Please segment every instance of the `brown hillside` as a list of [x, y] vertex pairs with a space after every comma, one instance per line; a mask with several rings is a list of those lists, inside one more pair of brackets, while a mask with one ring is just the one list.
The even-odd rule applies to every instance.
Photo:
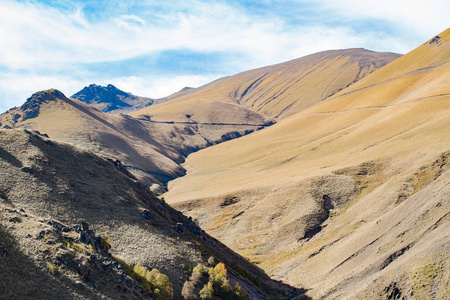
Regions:
[[189, 156], [184, 166], [188, 175], [169, 183], [169, 191], [165, 196], [168, 201], [195, 218], [212, 234], [240, 253], [252, 259], [272, 275], [298, 286], [306, 287], [314, 298], [363, 299], [402, 297], [447, 299], [449, 284], [449, 228], [450, 198], [448, 164], [450, 146], [450, 30], [446, 30], [414, 50], [323, 101], [280, 121], [271, 127], [251, 135], [203, 150]]
[[165, 190], [164, 184], [168, 181], [184, 174], [184, 169], [179, 165], [187, 154], [202, 148], [249, 133], [266, 125], [214, 124], [201, 124], [190, 122], [181, 123], [165, 122], [157, 122], [144, 118], [138, 119], [122, 114], [113, 115], [101, 112], [87, 104], [66, 97], [58, 90], [48, 90], [36, 93], [31, 97], [20, 107], [14, 108], [0, 116], [0, 123], [3, 128], [23, 128], [40, 131], [47, 134], [52, 138], [71, 143], [99, 154], [122, 161], [139, 180], [147, 185], [152, 186], [152, 190], [159, 193]]
[[362, 78], [377, 69], [398, 58], [401, 55], [390, 53], [379, 53], [361, 49], [347, 49], [321, 52], [283, 63], [245, 72], [229, 77], [222, 78], [204, 86], [183, 94], [171, 101], [155, 106], [149, 107], [133, 113], [134, 116], [151, 115], [154, 120], [168, 120], [185, 121], [188, 114], [193, 121], [201, 122], [244, 123], [253, 124], [262, 122], [260, 114], [268, 118], [280, 119], [298, 112], [325, 99]]
[[[122, 165], [98, 156], [91, 152], [51, 140], [36, 132], [0, 129], [0, 299], [172, 299], [181, 299], [182, 286], [190, 277], [194, 267], [199, 263], [211, 267], [224, 262], [227, 271], [218, 267], [233, 287], [239, 282], [252, 299], [275, 299], [290, 298], [295, 294], [301, 296], [301, 292], [270, 280], [262, 271], [203, 232], [194, 222], [155, 197], [139, 184]], [[144, 267], [149, 270], [156, 269], [168, 276], [169, 282], [159, 275], [154, 279], [160, 291], [158, 295], [152, 281], [146, 281], [140, 276]], [[206, 279], [199, 275], [193, 292], [198, 293]]]
[[4, 127], [21, 128], [40, 131], [47, 134], [52, 138], [74, 144], [93, 151], [96, 153], [120, 160], [126, 165], [131, 167], [131, 171], [146, 184], [161, 183], [166, 178], [174, 178], [183, 174], [185, 170], [177, 163], [183, 160], [183, 156], [174, 149], [163, 145], [146, 125], [139, 121], [124, 115], [112, 115], [101, 112], [86, 104], [74, 99], [67, 98], [60, 92], [55, 89], [36, 93], [31, 97], [19, 108], [12, 109], [0, 116], [0, 122]]

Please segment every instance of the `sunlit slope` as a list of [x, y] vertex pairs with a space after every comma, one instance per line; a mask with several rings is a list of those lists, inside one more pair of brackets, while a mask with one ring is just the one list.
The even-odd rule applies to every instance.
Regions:
[[[405, 294], [410, 287], [420, 298], [429, 295], [432, 284], [424, 279], [427, 275], [422, 274], [415, 279], [410, 274], [423, 272], [421, 263], [440, 266], [435, 279], [438, 299], [446, 299], [448, 283], [448, 257], [445, 252], [450, 241], [448, 235], [449, 195], [448, 167], [450, 144], [450, 34], [447, 30], [405, 55], [324, 101], [280, 121], [271, 127], [251, 135], [203, 150], [189, 156], [184, 166], [187, 170], [187, 175], [170, 183], [166, 200], [195, 218], [211, 233], [233, 248], [261, 265], [266, 271], [293, 284], [311, 288], [311, 296], [333, 298], [371, 298], [375, 295], [387, 295], [396, 287]], [[383, 231], [376, 224], [384, 224]]]
[[[355, 86], [349, 87], [328, 100], [283, 121], [265, 130], [237, 140], [231, 141], [191, 155], [185, 165], [189, 171], [189, 175], [176, 180], [168, 196], [174, 200], [178, 199], [177, 190], [193, 194], [187, 198], [194, 198], [195, 190], [199, 189], [198, 195], [207, 196], [228, 188], [214, 188], [215, 178], [219, 182], [233, 182], [233, 188], [259, 185], [265, 178], [272, 183], [278, 175], [282, 175], [282, 179], [308, 174], [312, 171], [316, 173], [327, 172], [317, 168], [329, 167], [353, 163], [357, 160], [366, 160], [370, 157], [394, 157], [404, 151], [415, 152], [419, 150], [417, 146], [429, 147], [441, 145], [437, 151], [447, 148], [450, 131], [447, 126], [450, 88], [449, 39], [445, 37], [445, 31], [438, 44], [426, 43], [403, 57], [370, 75], [356, 85], [365, 88], [354, 91]], [[436, 53], [440, 53], [441, 61], [433, 61], [434, 68], [428, 68], [430, 64], [417, 65], [415, 72], [405, 66], [409, 58], [412, 64], [417, 64], [417, 57], [436, 57]], [[229, 174], [247, 174], [250, 170], [252, 177], [242, 182]], [[405, 72], [396, 72], [392, 78], [390, 70], [398, 70], [402, 68]], [[184, 188], [184, 183], [189, 182], [192, 188]], [[412, 148], [404, 142], [409, 141], [416, 147]], [[391, 147], [399, 141], [403, 141], [396, 148]], [[203, 179], [207, 180], [208, 184], [203, 184]], [[255, 176], [262, 180], [254, 180]]]
[[200, 123], [211, 122], [253, 124], [260, 124], [266, 122], [265, 118], [281, 118], [291, 115], [327, 98], [342, 89], [354, 83], [375, 70], [399, 57], [399, 54], [374, 52], [363, 49], [346, 49], [321, 52], [283, 63], [237, 74], [233, 76], [222, 78], [200, 88], [191, 90], [177, 98], [165, 103], [143, 109], [134, 113], [133, 116], [150, 115], [154, 121], [195, 121]]

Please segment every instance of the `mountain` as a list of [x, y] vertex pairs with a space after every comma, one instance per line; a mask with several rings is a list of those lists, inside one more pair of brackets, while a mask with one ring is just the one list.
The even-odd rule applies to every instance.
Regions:
[[[158, 194], [164, 192], [167, 182], [186, 173], [181, 165], [188, 154], [203, 148], [248, 134], [271, 125], [275, 122], [259, 111], [238, 103], [234, 100], [221, 99], [216, 82], [198, 89], [186, 88], [164, 100], [172, 100], [135, 111], [129, 115], [119, 114], [113, 115], [98, 111], [96, 107], [112, 112], [117, 112], [128, 105], [138, 105], [139, 98], [119, 90], [110, 84], [106, 87], [91, 85], [73, 96], [87, 103], [67, 97], [57, 90], [42, 91], [31, 96], [21, 107], [12, 109], [0, 116], [0, 128], [23, 128], [35, 130], [48, 134], [52, 138], [71, 143], [123, 162], [138, 179]], [[248, 82], [259, 78], [261, 72], [267, 73], [270, 68], [278, 71], [270, 73], [275, 85], [286, 80], [281, 70], [293, 64], [289, 70], [299, 69], [298, 74], [289, 76], [298, 79], [296, 85], [302, 86], [311, 80], [305, 71], [325, 65], [329, 68], [340, 69], [339, 78], [348, 76], [353, 81], [398, 55], [376, 53], [364, 50], [353, 49], [323, 53], [302, 59], [237, 75], [219, 80], [220, 86], [231, 86], [233, 90], [240, 87], [235, 86], [242, 76], [246, 77]], [[349, 83], [333, 76], [334, 87], [341, 88]], [[283, 87], [287, 95], [293, 91]], [[213, 98], [205, 98], [210, 92]], [[365, 62], [355, 64], [358, 59]], [[301, 69], [303, 65], [309, 66]], [[270, 83], [268, 78], [265, 83]], [[322, 79], [326, 80], [325, 74]]]
[[[35, 93], [20, 107], [14, 108], [0, 116], [0, 127], [7, 128], [1, 154], [13, 168], [5, 165], [2, 198], [6, 202], [3, 234], [12, 253], [24, 253], [19, 258], [41, 267], [31, 272], [40, 276], [47, 262], [52, 273], [61, 272], [60, 266], [52, 262], [53, 256], [40, 257], [39, 252], [54, 253], [46, 245], [58, 244], [58, 239], [44, 240], [44, 244], [30, 244], [24, 229], [37, 227], [40, 219], [60, 229], [52, 220], [74, 230], [90, 234], [83, 222], [87, 222], [102, 238], [106, 233], [111, 241], [111, 252], [133, 265], [143, 260], [147, 269], [156, 267], [170, 278], [175, 290], [179, 292], [187, 277], [166, 266], [162, 261], [171, 262], [172, 254], [179, 259], [175, 263], [189, 275], [190, 269], [179, 257], [189, 256], [189, 265], [198, 258], [193, 250], [175, 251], [189, 242], [180, 242], [166, 231], [160, 232], [142, 223], [155, 206], [158, 215], [169, 220], [169, 225], [158, 217], [153, 225], [192, 235], [183, 229], [187, 223], [197, 232], [193, 224], [161, 203], [138, 197], [113, 174], [117, 170], [127, 174], [133, 186], [146, 194], [149, 186], [151, 191], [162, 193], [167, 182], [188, 172], [186, 176], [168, 183], [171, 191], [164, 196], [171, 203], [193, 217], [212, 234], [240, 253], [257, 263], [273, 276], [294, 284], [298, 290], [272, 282], [257, 268], [249, 273], [244, 270], [254, 268], [248, 262], [237, 260], [231, 268], [262, 288], [257, 291], [242, 280], [252, 298], [259, 299], [266, 293], [268, 299], [293, 298], [294, 294], [303, 299], [304, 285], [314, 297], [327, 294], [338, 280], [333, 273], [329, 278], [332, 283], [318, 285], [325, 271], [311, 263], [311, 270], [317, 267], [317, 274], [301, 273], [304, 263], [314, 256], [324, 261], [322, 246], [342, 245], [358, 223], [354, 216], [345, 214], [347, 202], [349, 212], [362, 194], [376, 188], [383, 176], [376, 172], [395, 161], [397, 153], [385, 161], [367, 159], [354, 153], [371, 136], [365, 132], [357, 139], [354, 132], [345, 133], [383, 109], [378, 107], [350, 109], [346, 111], [325, 111], [333, 102], [355, 94], [351, 88], [364, 81], [359, 87], [365, 91], [378, 83], [366, 79], [380, 77], [374, 69], [389, 67], [398, 55], [357, 49], [324, 52], [282, 64], [254, 70], [223, 78], [199, 88], [186, 90], [169, 97], [170, 101], [150, 106], [126, 115], [105, 113], [83, 102], [69, 98], [55, 89]], [[35, 153], [45, 150], [46, 145], [64, 145], [74, 153], [58, 152], [53, 161]], [[206, 245], [217, 245], [217, 260], [226, 262], [229, 250], [205, 234]], [[340, 240], [327, 240], [318, 245], [311, 242], [327, 233], [331, 235], [333, 226], [344, 233]], [[101, 278], [115, 275], [87, 271], [78, 265], [85, 256], [75, 254], [77, 272], [87, 275], [92, 272]], [[139, 284], [150, 285], [142, 276], [131, 277], [128, 289], [139, 290]], [[109, 162], [109, 167], [90, 161], [86, 157], [99, 155]], [[161, 241], [167, 239], [176, 244], [167, 256]], [[150, 250], [140, 251], [150, 243], [153, 251], [164, 254], [157, 259], [151, 257]], [[384, 75], [389, 83], [391, 73], [401, 77], [398, 65]], [[68, 245], [80, 249], [79, 243], [62, 234]], [[426, 167], [437, 151], [420, 158]], [[80, 285], [73, 297], [89, 293]], [[102, 264], [115, 264], [119, 261], [108, 256]], [[82, 245], [82, 251], [94, 256], [95, 245], [94, 250]], [[187, 289], [199, 293], [199, 287], [191, 282]], [[341, 215], [351, 221], [330, 223]], [[337, 261], [340, 257], [331, 255], [330, 259], [340, 271]], [[8, 262], [8, 274], [14, 271], [13, 259]], [[207, 280], [206, 272], [200, 271], [200, 281]], [[377, 212], [373, 212], [364, 221], [370, 223]], [[345, 108], [348, 102], [343, 100], [335, 106]], [[340, 161], [347, 156], [360, 157], [350, 161]], [[30, 221], [23, 214], [37, 216]], [[147, 233], [147, 229], [155, 233], [158, 239]], [[43, 235], [52, 228], [42, 227]], [[123, 208], [128, 203], [137, 209]], [[93, 282], [87, 290], [97, 289]], [[360, 176], [376, 174], [372, 179]], [[203, 243], [195, 249], [202, 252]], [[354, 104], [365, 100], [357, 97]], [[64, 285], [73, 286], [65, 278]], [[49, 140], [34, 129], [49, 136]], [[440, 54], [434, 53], [436, 63]], [[185, 157], [192, 153], [184, 165]], [[379, 254], [385, 255], [390, 248]]]
[[164, 128], [160, 125], [156, 131], [154, 126], [147, 127], [148, 124], [121, 114], [114, 115], [101, 112], [89, 105], [74, 99], [67, 98], [64, 94], [57, 90], [48, 90], [35, 93], [20, 107], [12, 109], [0, 116], [0, 123], [7, 128], [23, 128], [31, 130], [38, 130], [47, 134], [52, 138], [73, 144], [111, 158], [119, 160], [129, 167], [131, 172], [143, 183], [150, 186], [156, 191], [163, 189], [164, 182], [184, 174], [184, 170], [179, 164], [183, 159], [183, 155], [172, 147], [165, 146], [163, 137], [158, 140], [158, 136], [172, 136], [176, 140], [180, 135], [172, 128]]
[[[0, 299], [163, 299], [182, 299], [182, 295], [197, 295], [203, 287], [214, 289], [214, 293], [240, 299], [289, 299], [295, 295], [301, 300], [303, 291], [273, 281], [264, 272], [205, 233], [192, 221], [157, 198], [140, 184], [119, 162], [101, 157], [92, 152], [50, 139], [38, 132], [25, 130], [0, 130], [0, 268]], [[208, 277], [213, 285], [208, 286]]]
[[283, 63], [253, 70], [222, 78], [204, 86], [180, 95], [172, 100], [155, 106], [151, 106], [132, 113], [133, 116], [150, 115], [154, 120], [163, 121], [179, 121], [196, 120], [197, 122], [252, 123], [255, 113], [271, 120], [284, 118], [326, 99], [340, 90], [352, 84], [377, 69], [398, 58], [400, 55], [392, 53], [382, 53], [370, 51], [363, 49], [347, 49], [321, 52]]
[[70, 97], [91, 105], [101, 111], [111, 113], [128, 113], [135, 110], [138, 110], [156, 103], [159, 101], [157, 100], [145, 97], [140, 97], [123, 91], [110, 84], [103, 86], [92, 84], [84, 88]]
[[[275, 125], [247, 136], [202, 150], [189, 156], [184, 165], [188, 174], [169, 183], [169, 192], [163, 195], [170, 204], [196, 219], [206, 231], [260, 266], [273, 277], [306, 289], [312, 298], [341, 299], [408, 298], [423, 299], [429, 297], [440, 299], [448, 298], [449, 277], [450, 175], [449, 171], [450, 136], [450, 28], [412, 51], [345, 88], [326, 92], [311, 90], [311, 99], [305, 102], [287, 102], [276, 108], [274, 99], [265, 106], [257, 97], [250, 100], [252, 93], [262, 96], [267, 70], [261, 72], [262, 80], [247, 81], [248, 92], [228, 93], [229, 101], [238, 101], [248, 108], [253, 102], [257, 111], [278, 119]], [[165, 106], [173, 106], [175, 101], [145, 109], [154, 112]], [[227, 95], [217, 89], [210, 95]], [[224, 91], [237, 90], [230, 84]], [[221, 86], [223, 79], [211, 84]], [[305, 99], [299, 92], [294, 98]]]
[[183, 175], [185, 171], [180, 165], [188, 154], [199, 149], [227, 140], [241, 136], [270, 125], [264, 122], [263, 117], [255, 119], [256, 124], [235, 124], [184, 122], [155, 122], [149, 118], [134, 118], [128, 115], [120, 114], [110, 114], [102, 112], [89, 105], [74, 99], [68, 98], [60, 91], [52, 89], [35, 93], [20, 107], [13, 108], [0, 116], [0, 126], [4, 128], [21, 128], [40, 131], [47, 134], [52, 138], [79, 146], [105, 156], [122, 161], [142, 183], [151, 187], [152, 191], [160, 193], [165, 191], [165, 184], [170, 180]]

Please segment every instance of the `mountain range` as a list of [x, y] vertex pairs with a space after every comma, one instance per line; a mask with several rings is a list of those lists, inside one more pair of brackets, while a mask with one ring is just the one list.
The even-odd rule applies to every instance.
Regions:
[[[66, 289], [72, 297], [85, 298], [155, 297], [193, 299], [209, 291], [221, 299], [447, 299], [450, 282], [449, 250], [450, 180], [448, 169], [450, 132], [450, 32], [449, 28], [405, 55], [375, 52], [362, 49], [331, 50], [222, 78], [198, 88], [187, 88], [160, 100], [131, 95], [112, 86], [90, 85], [69, 98], [55, 88], [35, 93], [20, 107], [13, 108], [0, 116], [1, 209], [0, 230], [0, 262], [11, 277], [3, 276], [0, 281], [9, 299], [39, 294], [40, 284], [51, 299]], [[25, 273], [34, 275], [23, 280]]]

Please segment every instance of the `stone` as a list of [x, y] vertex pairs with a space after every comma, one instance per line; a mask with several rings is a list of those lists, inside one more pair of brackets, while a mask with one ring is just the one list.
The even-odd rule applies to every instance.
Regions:
[[2, 245], [0, 245], [0, 258], [3, 257], [5, 257], [7, 254], [5, 247]]
[[140, 214], [141, 218], [148, 220], [153, 220], [153, 217], [151, 213], [149, 212], [151, 211], [146, 210], [142, 210]]

